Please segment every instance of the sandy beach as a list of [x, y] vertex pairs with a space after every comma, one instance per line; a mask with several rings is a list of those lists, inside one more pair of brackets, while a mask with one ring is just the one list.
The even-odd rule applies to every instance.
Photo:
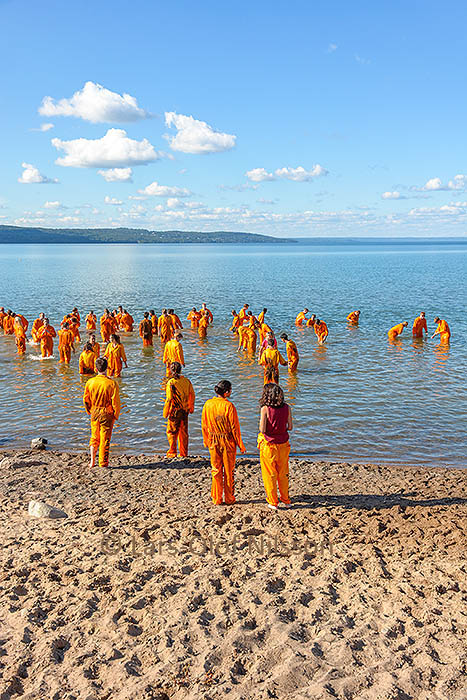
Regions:
[[[0, 665], [2, 680], [1, 700], [51, 700], [146, 700], [288, 698], [387, 700], [431, 699], [460, 700], [466, 697], [466, 575], [467, 473], [462, 470], [322, 462], [294, 459], [290, 462], [292, 509], [273, 512], [266, 508], [258, 460], [239, 457], [236, 466], [236, 506], [213, 506], [210, 502], [210, 469], [206, 457], [171, 460], [150, 456], [114, 457], [111, 470], [89, 470], [87, 454], [21, 451], [0, 452], [2, 543]], [[28, 504], [32, 498], [64, 510], [69, 517], [57, 519], [29, 517]]]

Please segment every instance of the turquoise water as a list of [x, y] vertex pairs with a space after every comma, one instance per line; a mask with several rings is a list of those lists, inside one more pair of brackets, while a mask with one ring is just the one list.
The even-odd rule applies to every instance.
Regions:
[[[192, 330], [184, 330], [185, 372], [195, 387], [197, 401], [190, 425], [190, 454], [203, 452], [200, 427], [201, 407], [220, 378], [230, 378], [248, 453], [256, 453], [258, 402], [262, 387], [262, 371], [255, 360], [236, 352], [236, 341], [229, 331], [231, 310], [248, 302], [254, 313], [268, 307], [267, 320], [278, 335], [285, 330], [297, 343], [300, 355], [299, 374], [292, 376], [282, 369], [280, 382], [293, 409], [295, 428], [291, 436], [292, 452], [327, 460], [397, 462], [464, 467], [466, 451], [465, 425], [466, 421], [467, 322], [465, 313], [467, 245], [412, 245], [395, 243], [388, 245], [205, 246], [201, 245], [0, 245], [0, 304], [24, 314], [31, 322], [44, 310], [57, 329], [64, 314], [77, 305], [83, 318], [91, 308], [100, 315], [104, 307], [125, 306], [138, 323], [145, 310], [174, 307], [183, 320], [192, 306], [206, 301], [214, 315], [214, 325], [203, 343]], [[86, 449], [88, 438], [88, 419], [82, 407], [83, 382], [77, 371], [78, 353], [69, 368], [60, 366], [56, 360], [37, 361], [37, 349], [29, 346], [26, 358], [15, 356], [14, 339], [0, 335], [0, 444], [6, 448], [27, 446], [32, 436], [46, 436], [53, 448]], [[114, 450], [152, 454], [166, 451], [165, 425], [162, 416], [164, 369], [159, 341], [152, 352], [142, 351], [139, 336], [121, 334], [130, 365], [119, 380], [124, 408], [113, 435]], [[406, 319], [411, 323], [421, 310], [426, 311], [431, 334], [435, 315], [447, 320], [453, 332], [449, 348], [435, 341], [414, 342], [409, 331], [394, 345], [387, 343], [387, 329]], [[327, 322], [330, 334], [326, 346], [318, 346], [313, 331], [294, 327], [295, 316], [305, 306]], [[362, 310], [360, 327], [349, 329], [344, 318], [357, 307]]]

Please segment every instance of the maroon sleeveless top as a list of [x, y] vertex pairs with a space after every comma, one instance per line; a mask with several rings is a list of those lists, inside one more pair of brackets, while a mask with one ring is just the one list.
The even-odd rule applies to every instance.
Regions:
[[267, 414], [266, 429], [263, 434], [267, 442], [274, 444], [283, 444], [289, 441], [289, 435], [287, 431], [287, 424], [289, 412], [288, 404], [284, 403], [280, 408], [267, 406]]

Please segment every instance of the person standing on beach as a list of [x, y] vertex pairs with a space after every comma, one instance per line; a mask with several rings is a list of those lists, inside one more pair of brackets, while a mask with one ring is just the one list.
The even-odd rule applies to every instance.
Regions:
[[53, 354], [53, 338], [56, 337], [56, 332], [54, 328], [49, 324], [49, 319], [45, 317], [44, 321], [44, 325], [39, 329], [37, 338], [40, 340], [41, 351], [41, 355], [44, 359], [44, 357], [51, 357]]
[[348, 323], [352, 325], [358, 325], [359, 322], [360, 310], [356, 310], [348, 314], [347, 319]]
[[288, 338], [287, 334], [283, 333], [280, 337], [286, 345], [286, 349], [288, 364], [288, 368], [290, 372], [294, 372], [297, 370], [299, 359], [298, 349], [297, 348], [296, 343]]
[[408, 326], [408, 322], [406, 320], [405, 322], [398, 324], [391, 328], [388, 332], [388, 338], [390, 341], [394, 341], [397, 337], [401, 335], [404, 329], [404, 328]]
[[440, 334], [440, 342], [443, 344], [448, 344], [450, 340], [451, 335], [449, 326], [446, 320], [443, 320], [438, 317], [437, 316], [434, 320], [438, 325], [436, 330], [431, 337], [432, 340], [436, 335]]
[[224, 496], [226, 505], [235, 504], [234, 483], [234, 472], [237, 446], [243, 454], [246, 450], [242, 440], [236, 407], [229, 401], [232, 391], [232, 386], [229, 380], [222, 380], [213, 388], [217, 396], [205, 402], [202, 413], [202, 430], [204, 446], [209, 449], [211, 461], [212, 484], [211, 491], [212, 502], [216, 505], [222, 505]]
[[180, 364], [183, 368], [185, 364], [183, 349], [181, 342], [183, 337], [181, 333], [177, 332], [174, 338], [168, 341], [164, 346], [163, 361], [166, 365], [166, 373], [167, 377], [170, 376], [170, 365], [175, 362]]
[[97, 454], [99, 454], [99, 467], [109, 468], [109, 455], [111, 435], [114, 422], [118, 419], [120, 412], [120, 401], [119, 388], [116, 381], [106, 376], [107, 366], [107, 359], [103, 357], [95, 360], [95, 365], [98, 375], [90, 379], [86, 382], [83, 400], [86, 411], [91, 418], [90, 457], [89, 467], [95, 467]]
[[257, 443], [260, 453], [261, 472], [266, 493], [266, 498], [269, 509], [277, 510], [279, 501], [277, 494], [277, 485], [279, 488], [280, 499], [286, 509], [291, 506], [288, 489], [289, 485], [289, 459], [290, 447], [288, 431], [293, 429], [291, 408], [284, 401], [284, 393], [280, 386], [274, 383], [269, 383], [264, 386], [260, 404], [261, 408], [258, 439]]
[[304, 308], [304, 310], [298, 314], [295, 320], [295, 325], [300, 326], [304, 323], [303, 322], [307, 320], [305, 315], [310, 311], [306, 308]]
[[166, 432], [169, 445], [169, 449], [165, 456], [169, 457], [177, 457], [177, 440], [180, 457], [188, 457], [188, 415], [194, 413], [195, 395], [192, 384], [189, 379], [181, 375], [182, 365], [176, 361], [170, 363], [168, 368], [169, 372], [169, 379], [166, 386], [166, 398], [163, 410], [163, 417], [168, 419]]
[[423, 332], [428, 333], [427, 328], [427, 324], [425, 316], [425, 312], [420, 312], [419, 316], [414, 320], [412, 330], [412, 334], [414, 338], [423, 338]]

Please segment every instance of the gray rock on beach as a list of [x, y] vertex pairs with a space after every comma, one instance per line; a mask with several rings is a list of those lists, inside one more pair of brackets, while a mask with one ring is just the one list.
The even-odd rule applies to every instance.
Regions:
[[31, 500], [29, 503], [28, 512], [30, 516], [38, 517], [55, 518], [61, 518], [68, 517], [66, 513], [59, 509], [40, 501]]
[[34, 449], [45, 450], [48, 443], [48, 440], [44, 438], [33, 438], [31, 442], [31, 449]]

